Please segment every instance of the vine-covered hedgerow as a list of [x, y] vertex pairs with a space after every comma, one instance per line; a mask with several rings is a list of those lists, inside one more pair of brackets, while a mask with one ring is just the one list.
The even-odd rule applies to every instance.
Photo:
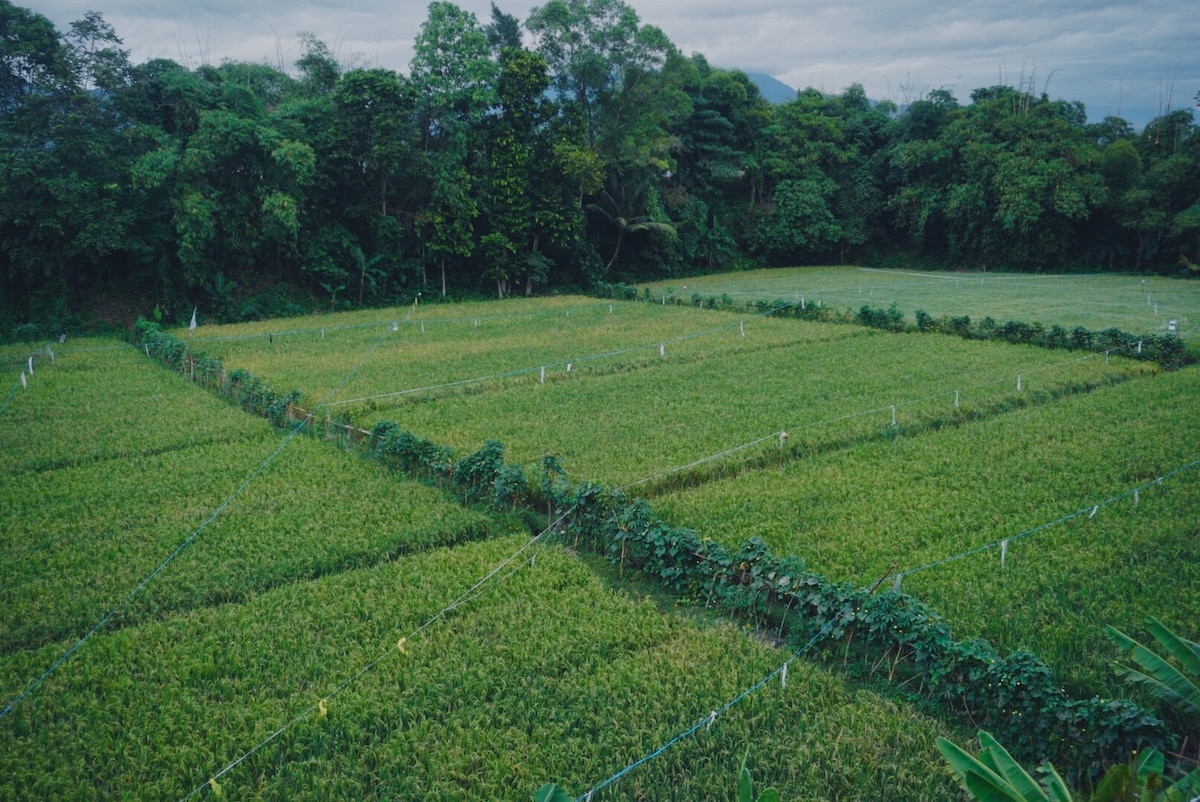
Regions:
[[456, 461], [449, 450], [404, 431], [391, 421], [376, 424], [369, 439], [375, 455], [393, 467], [505, 509], [522, 502], [546, 506], [559, 537], [574, 547], [586, 546], [624, 569], [637, 571], [663, 584], [677, 598], [701, 602], [777, 632], [799, 645], [825, 629], [822, 646], [850, 651], [874, 664], [887, 665], [890, 679], [915, 679], [926, 696], [942, 703], [945, 709], [991, 731], [1021, 755], [1091, 774], [1145, 746], [1163, 747], [1172, 739], [1161, 719], [1128, 700], [1073, 699], [1055, 684], [1048, 665], [1025, 650], [1003, 657], [984, 640], [956, 641], [948, 624], [917, 599], [891, 589], [878, 592], [831, 581], [807, 569], [802, 558], [773, 556], [762, 541], [753, 537], [735, 551], [699, 536], [691, 529], [671, 526], [655, 516], [649, 502], [590, 483], [571, 484], [553, 457], [543, 459], [537, 484], [530, 484], [520, 466], [505, 466], [502, 444], [490, 440], [480, 451]]
[[[832, 581], [807, 569], [801, 557], [775, 557], [761, 540], [752, 538], [735, 551], [657, 518], [648, 501], [589, 482], [571, 483], [555, 457], [543, 457], [534, 483], [520, 465], [505, 465], [503, 444], [490, 439], [475, 453], [457, 458], [450, 448], [405, 432], [394, 422], [382, 421], [361, 441], [369, 454], [393, 469], [441, 487], [466, 503], [487, 505], [506, 513], [522, 507], [546, 512], [557, 537], [573, 546], [590, 548], [624, 570], [636, 571], [659, 582], [678, 599], [703, 603], [777, 633], [797, 645], [823, 632], [820, 645], [886, 668], [889, 679], [909, 681], [951, 713], [968, 718], [973, 726], [989, 730], [1023, 759], [1046, 760], [1079, 774], [1093, 774], [1146, 746], [1163, 749], [1176, 740], [1159, 718], [1127, 699], [1073, 699], [1055, 684], [1048, 665], [1025, 650], [1003, 657], [984, 640], [956, 641], [948, 624], [917, 599], [893, 590], [875, 591]], [[225, 372], [219, 360], [188, 351], [185, 342], [142, 320], [134, 330], [134, 342], [177, 372], [223, 394], [247, 410], [284, 425], [300, 393], [278, 394], [244, 371]]]
[[227, 374], [221, 361], [201, 351], [190, 351], [184, 341], [166, 332], [155, 322], [139, 319], [132, 330], [131, 339], [134, 344], [143, 348], [147, 356], [157, 359], [180, 374], [220, 394], [248, 412], [265, 417], [279, 427], [287, 422], [291, 408], [299, 401], [301, 394], [297, 389], [281, 395], [273, 390], [262, 380], [241, 369], [235, 369]]

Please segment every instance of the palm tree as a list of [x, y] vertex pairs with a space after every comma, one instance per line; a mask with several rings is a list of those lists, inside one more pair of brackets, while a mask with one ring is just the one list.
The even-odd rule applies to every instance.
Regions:
[[586, 208], [598, 214], [610, 222], [617, 229], [617, 237], [614, 249], [604, 269], [606, 274], [616, 261], [625, 237], [644, 232], [661, 233], [673, 238], [676, 234], [676, 229], [672, 223], [657, 221], [647, 214], [632, 214], [635, 210], [644, 209], [647, 192], [650, 186], [650, 178], [647, 177], [627, 192], [622, 187], [614, 192], [602, 188], [597, 195], [598, 203], [587, 204]]

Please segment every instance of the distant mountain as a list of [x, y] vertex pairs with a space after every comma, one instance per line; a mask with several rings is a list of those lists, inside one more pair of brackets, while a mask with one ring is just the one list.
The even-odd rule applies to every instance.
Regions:
[[795, 99], [797, 95], [797, 90], [787, 85], [770, 75], [762, 73], [748, 72], [746, 74], [759, 89], [765, 99], [772, 103], [784, 103]]

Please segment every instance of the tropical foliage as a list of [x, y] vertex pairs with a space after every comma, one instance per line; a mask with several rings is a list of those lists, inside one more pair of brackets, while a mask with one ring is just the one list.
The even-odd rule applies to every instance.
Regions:
[[1172, 111], [1136, 131], [1121, 118], [1089, 123], [1082, 104], [1006, 85], [975, 89], [966, 105], [943, 89], [903, 107], [871, 101], [857, 83], [832, 96], [809, 88], [772, 107], [743, 72], [713, 68], [701, 53], [687, 56], [623, 0], [550, 0], [522, 22], [496, 8], [487, 22], [449, 2], [430, 3], [406, 72], [340, 64], [325, 43], [302, 33], [295, 69], [241, 61], [190, 68], [163, 58], [135, 65], [114, 28], [94, 11], [61, 32], [38, 12], [0, 0], [0, 337], [22, 323], [73, 324], [102, 296], [122, 297], [144, 314], [157, 307], [168, 322], [184, 320], [195, 305], [223, 320], [254, 319], [300, 306], [338, 308], [386, 303], [426, 295], [520, 294], [745, 266], [900, 260], [966, 269], [1143, 270], [1192, 275], [1200, 262], [1200, 138], [1190, 109]]

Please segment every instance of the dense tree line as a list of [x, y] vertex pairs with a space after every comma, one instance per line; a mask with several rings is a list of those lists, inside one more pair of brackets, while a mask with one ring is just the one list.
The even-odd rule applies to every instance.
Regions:
[[744, 73], [712, 68], [702, 55], [686, 56], [622, 0], [549, 0], [522, 22], [494, 7], [487, 23], [443, 0], [430, 3], [407, 73], [340, 65], [323, 42], [305, 33], [293, 74], [263, 63], [230, 62], [190, 69], [163, 58], [134, 66], [116, 31], [93, 11], [61, 33], [45, 16], [0, 0], [0, 317], [7, 321], [67, 319], [84, 301], [109, 294], [136, 298], [176, 319], [195, 302], [219, 317], [238, 318], [278, 312], [281, 286], [334, 308], [438, 295], [529, 293], [743, 266], [867, 261], [976, 269], [1055, 270], [1150, 270], [1175, 274], [1200, 271], [1200, 135], [1190, 109], [1170, 112], [1137, 131], [1118, 117], [1089, 125], [1082, 105], [1003, 85], [977, 89], [966, 105], [940, 89], [904, 108], [870, 101], [858, 84], [833, 97], [808, 88], [781, 106], [768, 104]]

